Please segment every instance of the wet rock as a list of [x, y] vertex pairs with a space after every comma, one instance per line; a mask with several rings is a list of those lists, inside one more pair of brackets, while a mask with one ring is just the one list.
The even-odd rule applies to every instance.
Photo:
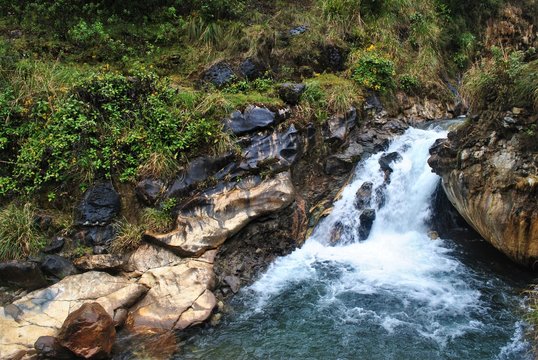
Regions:
[[298, 83], [284, 83], [279, 86], [279, 96], [282, 101], [289, 105], [293, 106], [298, 104], [302, 95], [306, 88], [306, 85]]
[[230, 118], [225, 120], [225, 125], [236, 135], [241, 135], [258, 130], [266, 128], [275, 124], [276, 118], [275, 113], [264, 107], [252, 106], [248, 106], [243, 113], [236, 111], [232, 113]]
[[331, 244], [336, 244], [340, 241], [344, 231], [344, 226], [341, 222], [337, 221], [334, 226], [331, 232], [330, 241]]
[[55, 284], [44, 289], [32, 292], [11, 304], [21, 310], [16, 320], [10, 316], [5, 307], [0, 307], [0, 354], [8, 358], [17, 352], [32, 349], [35, 340], [41, 336], [55, 336], [70, 312], [87, 302], [94, 301], [99, 302], [111, 317], [117, 308], [128, 308], [149, 290], [143, 285], [133, 283], [122, 277], [114, 277], [106, 273], [93, 271], [67, 277]]
[[47, 286], [47, 282], [38, 264], [28, 261], [8, 261], [0, 263], [0, 285], [10, 286], [32, 290], [46, 286]]
[[63, 247], [65, 243], [65, 239], [62, 237], [55, 237], [48, 246], [47, 246], [41, 250], [43, 253], [50, 254], [60, 252]]
[[100, 271], [117, 271], [121, 270], [126, 263], [126, 259], [121, 256], [109, 254], [100, 254], [98, 255], [86, 255], [78, 258], [74, 260], [74, 265], [78, 268], [85, 271], [95, 270]]
[[113, 187], [111, 183], [101, 183], [87, 190], [81, 203], [76, 209], [75, 224], [79, 226], [105, 225], [111, 222], [118, 214], [120, 210], [120, 197]]
[[242, 161], [239, 166], [240, 169], [247, 171], [261, 168], [265, 166], [274, 171], [288, 169], [297, 159], [299, 152], [300, 145], [298, 132], [292, 124], [289, 129], [283, 133], [276, 132], [269, 135], [260, 135], [252, 137], [251, 143], [242, 153]]
[[211, 84], [218, 88], [221, 88], [229, 84], [235, 80], [235, 75], [230, 65], [225, 62], [220, 62], [215, 64], [210, 67], [203, 73], [202, 78], [203, 81]]
[[227, 285], [228, 285], [234, 294], [238, 292], [240, 288], [241, 284], [241, 283], [240, 279], [236, 276], [231, 275], [224, 277], [224, 280]]
[[391, 164], [402, 160], [402, 156], [397, 152], [392, 152], [382, 156], [379, 160], [379, 164], [382, 171], [392, 173], [393, 171]]
[[56, 337], [50, 336], [40, 336], [34, 344], [34, 348], [36, 349], [39, 359], [54, 360], [65, 360], [76, 359], [75, 355], [68, 350], [62, 347], [59, 343]]
[[373, 183], [369, 182], [364, 182], [358, 190], [355, 197], [355, 201], [354, 203], [357, 209], [361, 210], [367, 208], [371, 203], [372, 197]]
[[166, 247], [183, 256], [198, 256], [207, 250], [216, 248], [228, 238], [254, 219], [278, 210], [289, 205], [294, 199], [295, 192], [289, 173], [278, 173], [274, 178], [262, 181], [256, 178], [250, 178], [238, 183], [234, 183], [208, 190], [192, 200], [190, 204], [185, 206], [178, 215], [176, 229], [170, 233], [161, 235], [149, 233], [146, 234], [147, 239]]
[[178, 265], [153, 269], [148, 271], [140, 278], [139, 283], [151, 288], [142, 300], [132, 307], [127, 320], [127, 326], [130, 331], [135, 333], [160, 332], [170, 330], [181, 330], [200, 323], [209, 318], [216, 304], [216, 300], [210, 289], [214, 287], [215, 281], [213, 270], [213, 265], [203, 261], [191, 260], [186, 260]]
[[111, 317], [99, 303], [85, 303], [78, 309], [69, 314], [62, 326], [58, 335], [58, 342], [77, 356], [86, 359], [104, 359], [109, 358], [116, 338], [116, 333], [113, 321]]
[[289, 30], [288, 33], [291, 36], [297, 36], [302, 34], [309, 30], [307, 25], [301, 25], [299, 26], [298, 26]]
[[439, 234], [435, 231], [429, 231], [428, 233], [428, 237], [432, 240], [436, 240], [439, 239]]
[[325, 173], [330, 175], [334, 175], [338, 176], [347, 174], [351, 171], [361, 158], [364, 152], [363, 147], [355, 142], [351, 142], [343, 152], [328, 157], [325, 164]]
[[386, 200], [386, 192], [385, 194], [386, 188], [386, 183], [382, 185], [377, 187], [375, 190], [375, 197], [377, 208], [380, 209], [385, 206]]
[[249, 80], [253, 80], [258, 78], [263, 75], [263, 71], [264, 71], [263, 67], [252, 59], [248, 58], [246, 59], [240, 63], [239, 67], [239, 71], [241, 75]]
[[136, 187], [135, 190], [137, 197], [143, 204], [150, 206], [154, 205], [158, 201], [165, 191], [165, 184], [161, 180], [148, 178], [139, 182]]
[[331, 117], [327, 122], [327, 135], [325, 136], [326, 140], [333, 141], [344, 142], [347, 138], [351, 129], [356, 125], [357, 119], [357, 114], [356, 109], [352, 107], [344, 116], [339, 116], [339, 115]]
[[219, 178], [227, 173], [223, 170], [231, 171], [232, 169], [228, 168], [228, 165], [234, 165], [235, 156], [231, 152], [222, 156], [216, 157], [199, 157], [193, 160], [186, 169], [181, 170], [176, 179], [167, 192], [166, 197], [179, 197], [184, 195], [201, 183], [206, 181], [212, 177]]
[[40, 267], [42, 271], [47, 274], [51, 275], [59, 279], [62, 279], [68, 276], [73, 275], [78, 273], [77, 269], [74, 266], [70, 261], [65, 258], [58, 255], [47, 255], [43, 257]]
[[366, 240], [368, 237], [376, 217], [376, 213], [374, 209], [365, 209], [361, 214], [359, 218], [360, 222], [359, 231], [359, 239], [362, 240]]

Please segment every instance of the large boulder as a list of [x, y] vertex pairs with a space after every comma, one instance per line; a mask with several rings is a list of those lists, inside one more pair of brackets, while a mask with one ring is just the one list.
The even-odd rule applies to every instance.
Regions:
[[47, 286], [47, 282], [38, 264], [34, 262], [26, 261], [8, 261], [0, 263], [0, 285], [17, 287], [32, 290]]
[[276, 114], [270, 110], [264, 107], [253, 106], [251, 105], [246, 108], [243, 113], [236, 111], [231, 114], [230, 118], [225, 119], [225, 126], [229, 129], [236, 135], [241, 135], [266, 128], [275, 124], [276, 122]]
[[120, 210], [120, 197], [110, 182], [107, 182], [98, 184], [87, 190], [81, 203], [76, 209], [75, 224], [87, 226], [92, 225], [104, 225], [110, 223], [115, 216], [117, 216]]
[[116, 309], [129, 307], [148, 291], [147, 287], [141, 284], [133, 283], [123, 277], [116, 277], [100, 272], [87, 272], [87, 273], [70, 276], [47, 288], [32, 292], [20, 299], [5, 307], [0, 307], [0, 353], [3, 357], [7, 358], [16, 353], [33, 349], [34, 342], [41, 336], [56, 336], [64, 321], [70, 313], [87, 302], [99, 302], [111, 317]]
[[[535, 267], [538, 259], [538, 182], [538, 132], [529, 131], [537, 121], [537, 116], [509, 116], [495, 112], [484, 112], [479, 120], [465, 124], [449, 134], [447, 139], [437, 141], [430, 151], [431, 155], [429, 163], [433, 170], [442, 177], [442, 184], [448, 198], [462, 216], [491, 244], [517, 262], [526, 266]], [[510, 117], [514, 122], [507, 122], [505, 117]]]
[[49, 336], [40, 336], [36, 341], [34, 345], [38, 355], [38, 359], [63, 360], [67, 360], [76, 359], [75, 355], [68, 350], [62, 347], [58, 341], [57, 337]]
[[198, 256], [207, 250], [216, 248], [251, 221], [261, 216], [278, 210], [289, 205], [294, 199], [295, 192], [289, 172], [285, 172], [263, 181], [256, 177], [250, 177], [238, 183], [227, 184], [207, 191], [195, 198], [181, 210], [177, 218], [177, 229], [167, 234], [157, 234], [147, 233], [146, 238], [183, 256]]
[[203, 72], [202, 77], [202, 81], [211, 84], [217, 88], [221, 88], [233, 82], [236, 78], [233, 70], [229, 64], [225, 62], [220, 62], [211, 66]]
[[360, 222], [359, 231], [359, 239], [361, 240], [365, 240], [367, 239], [369, 235], [376, 217], [376, 213], [374, 209], [365, 209], [361, 214], [359, 217]]
[[79, 357], [86, 359], [105, 359], [109, 357], [116, 337], [116, 333], [112, 318], [99, 303], [94, 302], [84, 304], [78, 309], [70, 313], [64, 322], [60, 330], [58, 337], [60, 345], [66, 348]]
[[210, 316], [216, 304], [216, 299], [211, 290], [215, 284], [215, 279], [213, 271], [213, 264], [203, 260], [188, 259], [173, 266], [166, 266], [148, 270], [138, 282], [150, 288], [146, 296], [131, 309], [127, 321], [127, 328], [134, 333], [165, 333], [171, 330], [181, 330], [204, 321]]

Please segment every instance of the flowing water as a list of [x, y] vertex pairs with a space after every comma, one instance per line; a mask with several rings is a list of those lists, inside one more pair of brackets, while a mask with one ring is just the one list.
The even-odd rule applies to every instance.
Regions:
[[[507, 262], [482, 242], [464, 242], [453, 239], [432, 240], [428, 235], [431, 197], [440, 180], [427, 165], [428, 149], [437, 138], [446, 137], [446, 131], [440, 128], [425, 130], [411, 128], [403, 135], [393, 141], [387, 153], [397, 151], [403, 158], [391, 164], [393, 171], [388, 185], [383, 186], [384, 178], [379, 165], [380, 153], [372, 156], [357, 167], [354, 179], [344, 190], [330, 215], [322, 221], [302, 248], [285, 257], [278, 259], [259, 280], [236, 296], [232, 303], [234, 311], [226, 316], [221, 324], [185, 341], [181, 359], [531, 359], [530, 346], [524, 339], [526, 329], [521, 291], [528, 283], [528, 274]], [[365, 181], [373, 182], [373, 189], [380, 188], [372, 201], [377, 217], [367, 240], [358, 241], [359, 216], [361, 211], [354, 206], [355, 193]], [[329, 244], [336, 223], [342, 231], [338, 244]]]

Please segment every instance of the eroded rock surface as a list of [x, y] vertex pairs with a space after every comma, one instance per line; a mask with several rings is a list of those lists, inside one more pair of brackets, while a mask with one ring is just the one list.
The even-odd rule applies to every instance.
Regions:
[[147, 290], [146, 286], [139, 284], [133, 283], [122, 277], [116, 277], [100, 272], [88, 272], [86, 273], [67, 277], [61, 281], [47, 288], [32, 292], [11, 304], [5, 307], [0, 307], [0, 351], [3, 357], [8, 358], [15, 353], [31, 350], [35, 341], [41, 336], [56, 336], [58, 331], [69, 314], [87, 302], [98, 302], [112, 317], [115, 309], [128, 307], [137, 301]]
[[240, 182], [225, 185], [206, 192], [197, 197], [179, 213], [175, 230], [167, 234], [147, 234], [148, 239], [164, 246], [183, 256], [198, 256], [207, 250], [216, 248], [251, 221], [261, 216], [278, 210], [289, 205], [294, 199], [295, 191], [288, 171], [263, 181], [256, 177], [251, 177]]
[[448, 139], [436, 141], [430, 152], [429, 164], [437, 174], [441, 175], [443, 187], [448, 197], [462, 216], [490, 243], [518, 263], [532, 267], [538, 259], [538, 184], [538, 133], [529, 130], [538, 121], [537, 116], [509, 116], [515, 121], [507, 122], [505, 114], [494, 112], [485, 112], [479, 121], [466, 124], [449, 134]]

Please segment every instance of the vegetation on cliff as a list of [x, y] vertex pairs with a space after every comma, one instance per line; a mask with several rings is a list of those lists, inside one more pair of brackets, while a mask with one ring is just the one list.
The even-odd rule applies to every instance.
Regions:
[[[129, 184], [144, 176], [171, 178], [180, 164], [200, 153], [219, 153], [234, 149], [233, 138], [224, 131], [220, 120], [232, 111], [250, 104], [282, 106], [276, 86], [283, 81], [300, 81], [308, 84], [293, 121], [323, 123], [331, 114], [346, 112], [350, 105], [359, 105], [367, 95], [373, 92], [391, 100], [398, 91], [414, 96], [447, 99], [453, 96], [446, 84], [457, 85], [464, 72], [466, 94], [474, 107], [493, 96], [515, 106], [536, 106], [536, 57], [532, 41], [524, 48], [510, 50], [491, 33], [495, 19], [517, 18], [516, 34], [526, 37], [522, 23], [536, 24], [536, 4], [530, 0], [511, 8], [502, 0], [475, 2], [452, 0], [387, 0], [382, 2], [367, 0], [256, 1], [232, 0], [157, 0], [122, 3], [105, 0], [84, 1], [38, 0], [20, 2], [0, 1], [0, 73], [0, 200], [5, 212], [23, 210], [21, 204], [31, 198], [37, 208], [51, 208], [71, 212], [73, 201], [98, 178]], [[235, 69], [247, 60], [254, 65], [256, 76], [234, 74], [222, 87], [204, 83], [204, 71], [210, 66], [224, 61]], [[157, 215], [142, 221], [149, 227], [162, 220]]]

